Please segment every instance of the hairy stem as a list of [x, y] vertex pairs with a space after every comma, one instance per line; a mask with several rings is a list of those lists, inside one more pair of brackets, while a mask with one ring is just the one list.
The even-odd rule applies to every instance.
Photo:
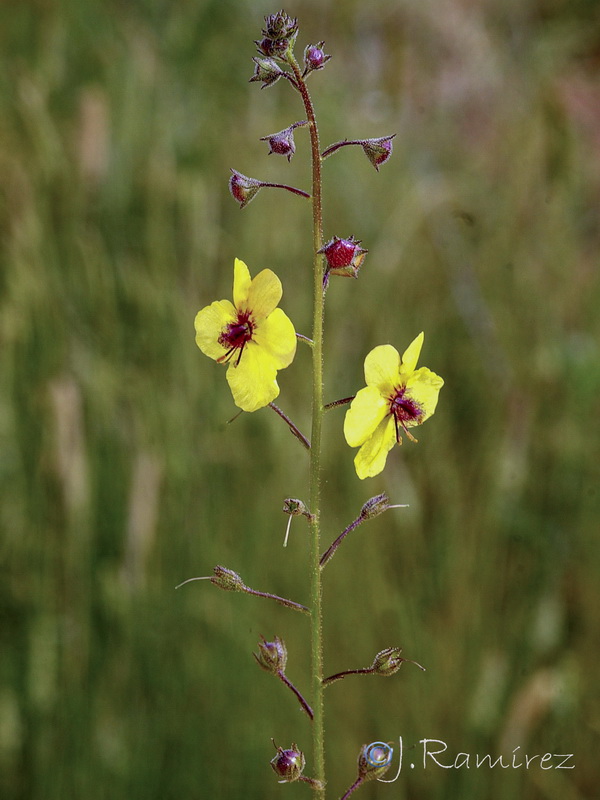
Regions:
[[371, 674], [375, 671], [370, 667], [368, 668], [362, 668], [344, 671], [333, 675], [328, 677], [323, 680], [323, 685], [326, 686], [349, 675], [356, 675]]
[[[316, 778], [324, 787], [325, 779], [324, 744], [323, 664], [322, 595], [322, 580], [319, 562], [320, 544], [321, 474], [321, 448], [323, 409], [323, 329], [324, 307], [323, 282], [323, 256], [318, 253], [323, 244], [321, 160], [318, 129], [312, 101], [295, 56], [290, 55], [289, 60], [304, 106], [310, 134], [312, 171], [313, 259], [312, 398], [312, 423], [310, 461], [310, 497], [309, 504], [312, 514], [310, 522], [311, 626], [311, 653], [314, 721], [313, 730], [313, 755]], [[324, 800], [324, 789], [316, 789], [314, 797], [318, 800]]]
[[360, 775], [355, 782], [350, 786], [341, 799], [342, 800], [346, 800], [355, 790], [361, 786], [364, 780]]
[[246, 586], [242, 591], [248, 594], [273, 600], [281, 605], [306, 613], [310, 613], [310, 610], [304, 606], [300, 604], [282, 597], [275, 595], [271, 593], [254, 590]]

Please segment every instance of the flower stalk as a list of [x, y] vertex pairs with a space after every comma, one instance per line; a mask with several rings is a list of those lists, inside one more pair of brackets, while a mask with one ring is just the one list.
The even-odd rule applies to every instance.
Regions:
[[327, 686], [350, 675], [377, 675], [388, 677], [396, 673], [404, 662], [412, 663], [424, 672], [425, 668], [417, 662], [401, 656], [402, 648], [392, 647], [383, 650], [378, 653], [370, 667], [347, 670], [337, 673], [328, 677], [323, 680], [323, 685]]
[[[322, 595], [321, 567], [319, 563], [321, 507], [321, 459], [323, 408], [323, 354], [324, 298], [323, 288], [324, 256], [319, 252], [323, 246], [322, 182], [319, 134], [313, 104], [301, 69], [293, 53], [289, 53], [287, 61], [293, 72], [296, 84], [302, 99], [309, 128], [311, 148], [312, 181], [313, 261], [312, 390], [312, 421], [309, 478], [310, 485], [309, 504], [312, 516], [310, 520], [311, 630], [311, 663], [314, 717], [313, 734], [313, 757], [316, 778], [324, 787], [325, 777], [324, 736]], [[316, 797], [320, 800], [324, 799], [324, 789], [316, 789]]]
[[298, 700], [302, 708], [311, 720], [313, 719], [313, 711], [301, 693], [287, 677], [285, 674], [285, 670], [287, 662], [287, 649], [284, 642], [276, 635], [273, 641], [269, 643], [263, 636], [258, 644], [259, 654], [252, 653], [257, 663], [263, 670], [276, 676], [291, 690]]
[[184, 585], [195, 581], [208, 580], [219, 588], [229, 591], [241, 592], [258, 597], [261, 597], [273, 600], [279, 604], [306, 614], [310, 614], [310, 610], [307, 607], [296, 602], [271, 593], [258, 591], [251, 588], [246, 585], [238, 574], [227, 568], [218, 565], [214, 567], [214, 575], [188, 578], [175, 587], [177, 589]]
[[391, 508], [401, 508], [408, 507], [407, 504], [398, 504], [390, 505], [389, 500], [385, 494], [374, 496], [364, 504], [358, 517], [350, 523], [334, 541], [321, 557], [319, 562], [321, 570], [329, 562], [343, 541], [349, 533], [358, 527], [361, 523], [378, 515]]
[[[386, 494], [379, 494], [366, 501], [358, 515], [321, 555], [322, 429], [325, 411], [348, 404], [343, 429], [348, 446], [359, 448], [354, 461], [359, 479], [376, 476], [383, 470], [389, 451], [405, 437], [416, 442], [409, 430], [433, 415], [443, 380], [426, 368], [415, 369], [424, 337], [421, 333], [401, 355], [390, 345], [379, 345], [365, 359], [365, 387], [353, 395], [324, 405], [323, 349], [325, 292], [332, 276], [358, 278], [367, 252], [358, 238], [334, 236], [324, 245], [322, 195], [322, 161], [344, 146], [360, 146], [376, 171], [390, 159], [395, 134], [378, 138], [338, 141], [321, 152], [315, 110], [305, 82], [309, 74], [322, 69], [331, 57], [323, 51], [324, 41], [306, 46], [302, 67], [293, 52], [298, 32], [297, 20], [282, 11], [266, 16], [262, 36], [256, 43], [259, 56], [254, 58], [255, 72], [250, 80], [267, 88], [283, 77], [302, 98], [305, 118], [261, 139], [269, 145], [269, 152], [284, 156], [290, 161], [296, 151], [293, 131], [301, 126], [309, 128], [311, 161], [311, 193], [280, 183], [260, 181], [233, 170], [228, 187], [242, 209], [265, 187], [282, 189], [310, 200], [312, 209], [312, 339], [298, 333], [278, 303], [282, 297], [281, 281], [269, 268], [252, 277], [246, 263], [236, 258], [234, 265], [233, 300], [215, 301], [197, 313], [195, 322], [197, 347], [226, 369], [226, 378], [239, 411], [252, 412], [270, 406], [309, 453], [309, 503], [292, 498], [284, 500], [283, 512], [289, 515], [283, 546], [287, 546], [292, 516], [305, 516], [309, 526], [310, 607], [247, 586], [238, 574], [222, 566], [215, 567], [213, 576], [190, 578], [175, 588], [195, 580], [209, 580], [219, 588], [266, 598], [310, 616], [311, 666], [311, 706], [284, 673], [288, 654], [284, 642], [276, 636], [271, 643], [261, 637], [255, 657], [261, 668], [273, 674], [290, 689], [311, 721], [314, 779], [302, 775], [306, 759], [295, 743], [288, 750], [276, 746], [277, 753], [270, 763], [281, 783], [304, 781], [314, 790], [317, 800], [325, 799], [324, 687], [353, 674], [394, 675], [405, 660], [399, 647], [389, 647], [377, 654], [370, 667], [348, 670], [323, 678], [323, 570], [349, 533], [363, 522], [399, 505], [391, 505]], [[288, 367], [295, 356], [297, 340], [308, 344], [312, 355], [310, 440], [273, 401], [279, 396], [278, 372]], [[374, 745], [364, 745], [358, 757], [358, 776], [343, 797], [347, 798], [364, 782], [378, 779], [389, 766], [389, 760], [374, 757]]]

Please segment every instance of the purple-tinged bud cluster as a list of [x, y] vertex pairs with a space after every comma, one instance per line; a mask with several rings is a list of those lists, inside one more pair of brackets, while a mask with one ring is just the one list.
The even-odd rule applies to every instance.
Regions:
[[265, 17], [265, 26], [262, 32], [263, 39], [255, 41], [257, 46], [259, 53], [268, 57], [279, 58], [285, 61], [288, 54], [292, 51], [298, 32], [298, 28], [297, 19], [292, 18], [283, 11], [278, 12], [278, 13]]

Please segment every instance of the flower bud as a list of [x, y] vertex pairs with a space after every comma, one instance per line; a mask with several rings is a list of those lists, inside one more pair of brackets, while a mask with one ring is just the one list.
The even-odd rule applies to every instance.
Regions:
[[253, 654], [258, 664], [266, 671], [277, 675], [285, 671], [287, 660], [287, 650], [283, 640], [276, 636], [272, 642], [267, 642], [265, 638], [261, 637], [262, 641], [258, 642], [259, 654]]
[[222, 566], [218, 565], [214, 567], [214, 576], [210, 578], [211, 582], [212, 583], [222, 589], [230, 591], [245, 591], [247, 588], [238, 574], [231, 570]]
[[235, 200], [240, 203], [240, 209], [247, 205], [255, 196], [263, 185], [263, 182], [248, 177], [231, 168], [232, 176], [229, 181], [229, 185], [230, 191]]
[[253, 60], [255, 64], [255, 72], [248, 82], [259, 81], [263, 83], [262, 89], [275, 83], [284, 73], [272, 58], [266, 58], [254, 57]]
[[292, 18], [282, 10], [274, 14], [269, 15], [265, 17], [265, 28], [261, 31], [265, 37], [275, 41], [291, 37], [297, 34], [298, 30], [297, 18]]
[[360, 247], [360, 241], [355, 240], [353, 236], [345, 240], [335, 236], [328, 243], [321, 248], [318, 252], [325, 255], [327, 262], [327, 272], [336, 275], [347, 277], [357, 277], [360, 268], [368, 251]]
[[283, 506], [283, 512], [292, 516], [301, 515], [310, 517], [311, 515], [303, 501], [295, 498], [285, 498]]
[[401, 656], [402, 648], [392, 647], [381, 651], [376, 655], [371, 668], [371, 673], [383, 676], [390, 676], [396, 673], [404, 662], [412, 663], [424, 671], [426, 669], [416, 662], [409, 659], [406, 659]]
[[379, 171], [379, 166], [388, 161], [391, 156], [393, 148], [392, 139], [397, 135], [395, 134], [389, 136], [363, 140], [359, 141], [366, 155], [377, 171]]
[[373, 497], [364, 504], [360, 512], [363, 519], [370, 519], [376, 517], [390, 508], [388, 496], [384, 493]]
[[322, 69], [329, 59], [330, 60], [331, 56], [324, 53], [323, 49], [324, 42], [322, 41], [316, 45], [311, 44], [306, 47], [304, 53], [304, 76], [308, 75], [311, 72], [317, 70]]
[[287, 128], [277, 133], [265, 137], [261, 137], [260, 141], [268, 141], [270, 147], [269, 154], [275, 153], [286, 156], [289, 162], [296, 151], [293, 133], [295, 128], [304, 126], [308, 123], [304, 121], [294, 123]]
[[286, 60], [287, 56], [292, 52], [298, 32], [297, 19], [290, 18], [283, 10], [278, 13], [265, 17], [265, 27], [262, 31], [263, 39], [255, 42], [260, 53], [269, 57], [273, 57]]
[[273, 769], [279, 778], [279, 783], [292, 782], [299, 779], [305, 767], [305, 757], [296, 744], [292, 743], [291, 748], [285, 750], [281, 747], [277, 747], [277, 754], [270, 762]]
[[381, 778], [388, 770], [392, 760], [393, 750], [388, 744], [381, 742], [374, 742], [367, 745], [363, 745], [359, 754], [358, 763], [358, 771], [359, 777], [364, 781], [372, 780]]

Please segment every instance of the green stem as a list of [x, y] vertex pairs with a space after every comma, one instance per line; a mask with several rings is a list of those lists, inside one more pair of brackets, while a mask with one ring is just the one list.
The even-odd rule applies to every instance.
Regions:
[[[324, 307], [323, 280], [323, 256], [318, 253], [323, 244], [321, 160], [318, 129], [312, 102], [297, 61], [291, 54], [289, 60], [304, 106], [310, 132], [312, 172], [313, 250], [313, 294], [312, 365], [312, 423], [310, 461], [310, 497], [309, 504], [312, 514], [310, 526], [311, 622], [311, 653], [314, 721], [313, 728], [313, 755], [316, 778], [325, 786], [324, 740], [323, 666], [322, 593], [322, 582], [320, 564], [321, 458], [323, 407], [323, 329]], [[315, 790], [315, 800], [324, 800], [325, 788]]]

